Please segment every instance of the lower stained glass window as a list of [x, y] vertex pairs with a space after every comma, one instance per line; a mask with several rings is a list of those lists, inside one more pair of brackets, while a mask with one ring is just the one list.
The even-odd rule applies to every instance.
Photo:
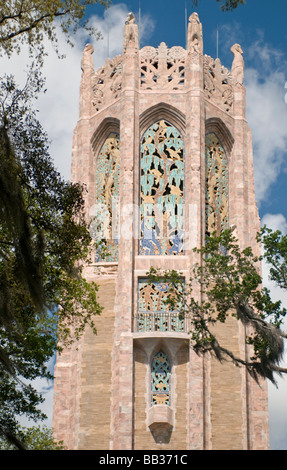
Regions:
[[154, 357], [152, 362], [151, 371], [151, 405], [170, 405], [170, 389], [171, 371], [170, 362], [168, 356], [163, 351], [159, 351]]

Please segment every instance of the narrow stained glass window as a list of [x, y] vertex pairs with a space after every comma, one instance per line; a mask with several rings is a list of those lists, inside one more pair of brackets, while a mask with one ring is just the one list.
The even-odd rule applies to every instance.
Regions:
[[95, 218], [92, 225], [93, 235], [97, 242], [97, 246], [96, 261], [118, 261], [118, 246], [116, 218], [119, 193], [119, 178], [120, 162], [119, 137], [117, 134], [111, 133], [105, 141], [99, 153], [96, 164], [95, 183]]
[[143, 137], [141, 144], [140, 173], [140, 235], [139, 254], [144, 255], [182, 255], [184, 251], [184, 144], [183, 139], [179, 131], [165, 120], [161, 120], [149, 127]]
[[206, 174], [206, 235], [208, 238], [214, 231], [218, 236], [221, 231], [227, 229], [229, 224], [228, 217], [228, 196], [229, 192], [228, 185], [228, 161], [224, 150], [220, 142], [214, 133], [210, 133], [206, 135], [205, 150]]
[[164, 352], [160, 351], [154, 356], [152, 363], [151, 378], [151, 405], [170, 405], [170, 387], [171, 371], [170, 362], [168, 356]]

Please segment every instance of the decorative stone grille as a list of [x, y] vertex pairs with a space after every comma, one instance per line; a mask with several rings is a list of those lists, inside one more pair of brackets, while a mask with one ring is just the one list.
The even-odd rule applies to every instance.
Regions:
[[220, 59], [214, 59], [209, 56], [205, 55], [204, 58], [204, 64], [203, 68], [204, 74], [204, 91], [206, 96], [213, 102], [217, 105], [221, 107], [228, 112], [232, 109], [234, 96], [233, 95], [233, 82], [231, 72], [225, 67], [221, 65]]
[[122, 56], [118, 55], [111, 60], [107, 59], [104, 66], [103, 66], [97, 70], [93, 77], [93, 84], [92, 88], [93, 92], [93, 97], [92, 102], [95, 113], [96, 112], [103, 108], [106, 105], [110, 104], [114, 100], [118, 98], [122, 87]]
[[179, 46], [175, 46], [169, 49], [163, 41], [158, 48], [147, 46], [140, 50], [140, 71], [141, 75], [140, 80], [140, 87], [146, 90], [151, 90], [155, 88], [174, 90], [182, 89], [185, 82], [185, 66], [186, 50]]

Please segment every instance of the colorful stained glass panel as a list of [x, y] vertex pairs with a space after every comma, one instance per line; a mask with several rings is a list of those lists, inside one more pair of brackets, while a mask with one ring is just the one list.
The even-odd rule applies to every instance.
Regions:
[[151, 404], [152, 406], [165, 404], [166, 405], [170, 405], [170, 381], [171, 375], [169, 358], [164, 352], [160, 351], [153, 358], [151, 374], [151, 390], [152, 388]]
[[217, 137], [214, 133], [211, 133], [206, 136], [205, 152], [206, 172], [206, 236], [208, 236], [215, 232], [219, 235], [221, 231], [228, 228], [228, 196], [229, 192], [228, 173], [228, 161], [223, 148]]
[[150, 127], [145, 133], [141, 142], [140, 179], [140, 238], [139, 253], [143, 255], [182, 255], [184, 251], [184, 144], [183, 139], [179, 131], [165, 120], [161, 120]]
[[96, 163], [95, 186], [95, 218], [93, 222], [93, 236], [97, 243], [96, 261], [118, 261], [118, 245], [116, 219], [118, 199], [119, 197], [119, 178], [120, 164], [119, 135], [112, 133], [105, 141], [99, 153]]

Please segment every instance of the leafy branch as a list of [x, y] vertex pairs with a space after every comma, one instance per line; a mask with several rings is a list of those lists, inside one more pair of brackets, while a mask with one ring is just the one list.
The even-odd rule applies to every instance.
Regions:
[[[209, 353], [215, 356], [219, 361], [230, 360], [235, 364], [245, 366], [248, 371], [257, 381], [259, 377], [267, 378], [275, 384], [275, 374], [287, 373], [287, 368], [281, 366], [284, 350], [284, 345], [287, 335], [282, 329], [287, 310], [281, 306], [281, 301], [273, 302], [269, 291], [262, 286], [262, 278], [260, 272], [262, 257], [254, 256], [250, 248], [240, 249], [238, 241], [234, 236], [231, 230], [225, 230], [219, 237], [215, 233], [209, 237], [205, 247], [193, 251], [200, 256], [200, 262], [194, 266], [192, 275], [188, 282], [182, 283], [182, 274], [174, 271], [159, 272], [153, 268], [149, 271], [148, 276], [152, 282], [164, 278], [170, 285], [170, 290], [176, 298], [182, 300], [183, 294], [185, 299], [182, 315], [188, 317], [190, 324], [190, 338], [193, 349], [199, 354]], [[271, 265], [271, 276], [281, 288], [287, 289], [285, 281], [287, 254], [287, 238], [279, 233], [275, 234], [264, 228], [258, 238], [262, 241], [264, 248], [264, 257]], [[223, 345], [216, 336], [216, 323], [226, 323], [227, 319], [232, 317], [239, 321], [245, 327], [246, 335], [246, 343], [252, 351], [248, 357], [240, 357]], [[182, 292], [179, 297], [178, 290]]]

